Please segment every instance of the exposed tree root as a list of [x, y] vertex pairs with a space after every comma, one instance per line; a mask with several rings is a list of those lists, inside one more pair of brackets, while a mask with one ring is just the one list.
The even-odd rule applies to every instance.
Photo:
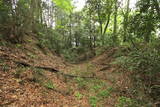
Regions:
[[98, 71], [104, 71], [110, 68], [110, 66], [106, 66], [102, 68]]
[[97, 77], [93, 76], [87, 77], [83, 76], [79, 76], [75, 75], [66, 74], [60, 71], [53, 68], [48, 67], [36, 66], [31, 65], [27, 63], [18, 61], [14, 61], [15, 63], [25, 66], [25, 67], [29, 67], [41, 69], [51, 72], [56, 73], [58, 73], [64, 76], [66, 76], [72, 78], [78, 78], [76, 77], [83, 78], [87, 78], [85, 79], [90, 78], [94, 78], [94, 79]]
[[12, 61], [17, 64], [20, 65], [24, 66], [25, 67], [29, 67], [33, 68], [42, 69], [53, 73], [57, 73], [67, 77], [74, 78], [79, 78], [92, 79], [99, 79], [101, 78], [97, 78], [94, 76], [89, 76], [89, 77], [74, 75], [66, 74], [54, 68], [48, 67], [46, 67], [42, 66], [44, 67], [40, 66], [35, 66], [26, 62], [22, 61], [18, 61], [8, 58], [3, 58], [5, 57], [2, 58], [1, 56], [0, 60], [1, 59]]
[[30, 67], [39, 69], [43, 69], [51, 72], [61, 72], [53, 68], [47, 67], [38, 66], [34, 66], [25, 62], [19, 61], [13, 61], [17, 64], [18, 64], [22, 65], [26, 67]]

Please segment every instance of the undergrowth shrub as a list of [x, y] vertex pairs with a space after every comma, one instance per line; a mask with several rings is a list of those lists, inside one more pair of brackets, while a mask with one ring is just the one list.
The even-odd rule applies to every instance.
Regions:
[[110, 96], [112, 91], [112, 87], [109, 87], [109, 88], [105, 90], [101, 90], [97, 95], [97, 96], [102, 98], [102, 99]]
[[87, 82], [82, 78], [76, 78], [76, 82], [78, 86], [78, 89], [86, 89], [87, 88], [86, 84], [87, 86]]
[[117, 102], [116, 107], [138, 107], [136, 103], [137, 102], [133, 100], [133, 99], [122, 96], [118, 98], [118, 104]]
[[95, 96], [90, 96], [89, 98], [89, 102], [91, 106], [92, 107], [96, 107], [98, 102], [98, 98]]
[[78, 56], [79, 55], [72, 51], [74, 50], [71, 49], [67, 49], [69, 50], [63, 50], [63, 52], [62, 53], [65, 59], [70, 62], [76, 62]]
[[76, 94], [75, 92], [75, 96], [78, 100], [82, 99], [83, 95], [79, 92], [77, 92]]
[[[134, 87], [137, 91], [138, 93], [141, 89], [145, 95], [150, 96], [148, 97], [152, 99], [147, 99], [145, 100], [149, 100], [153, 103], [159, 102], [160, 100], [160, 78], [159, 80], [160, 72], [160, 51], [156, 48], [152, 47], [154, 46], [152, 45], [144, 47], [139, 47], [139, 49], [134, 49], [129, 52], [128, 55], [123, 55], [117, 58], [115, 62], [112, 64], [117, 64], [121, 66], [124, 69], [128, 71], [130, 71], [130, 77], [133, 82], [133, 85]], [[139, 93], [138, 97], [139, 96], [139, 99], [143, 100], [146, 98], [140, 98], [141, 97], [142, 97]]]
[[55, 87], [55, 86], [51, 80], [49, 80], [43, 85], [47, 88], [50, 89], [54, 89]]

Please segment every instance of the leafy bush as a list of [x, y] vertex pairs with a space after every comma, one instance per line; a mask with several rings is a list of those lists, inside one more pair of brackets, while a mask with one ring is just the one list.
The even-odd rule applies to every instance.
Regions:
[[71, 49], [67, 49], [69, 50], [63, 50], [63, 52], [62, 53], [65, 59], [70, 62], [76, 62], [78, 56], [79, 55], [72, 51], [74, 50]]
[[159, 91], [157, 90], [160, 90], [159, 78], [160, 74], [160, 53], [157, 49], [152, 46], [145, 46], [143, 47], [139, 47], [139, 48], [137, 51], [136, 49], [129, 52], [129, 54], [124, 56], [118, 57], [114, 63], [115, 64], [119, 64], [122, 68], [127, 69], [132, 72], [130, 74], [130, 76], [134, 86], [136, 90], [144, 90], [144, 92], [145, 94], [150, 96], [153, 100], [158, 101], [160, 100], [159, 97]]

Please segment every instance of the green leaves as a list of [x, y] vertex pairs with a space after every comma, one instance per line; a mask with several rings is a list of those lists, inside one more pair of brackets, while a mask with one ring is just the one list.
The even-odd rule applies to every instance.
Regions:
[[75, 95], [76, 98], [78, 99], [82, 99], [83, 95], [81, 93], [77, 92]]
[[48, 81], [44, 86], [49, 89], [54, 89], [55, 87], [55, 86], [52, 81]]
[[96, 107], [97, 106], [98, 98], [96, 96], [92, 96], [90, 97], [89, 98], [89, 102], [91, 106], [92, 107]]
[[118, 98], [118, 105], [117, 103], [116, 107], [137, 107], [137, 105], [136, 105], [134, 100], [133, 99], [122, 96]]
[[56, 5], [65, 11], [68, 12], [72, 11], [73, 7], [70, 0], [52, 0]]
[[113, 89], [114, 88], [110, 87], [108, 89], [100, 91], [97, 95], [98, 97], [102, 98], [102, 99], [110, 96]]
[[0, 7], [2, 5], [3, 1], [1, 0], [0, 1]]

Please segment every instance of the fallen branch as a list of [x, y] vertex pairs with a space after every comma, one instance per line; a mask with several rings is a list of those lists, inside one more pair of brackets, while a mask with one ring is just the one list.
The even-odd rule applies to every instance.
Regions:
[[66, 74], [54, 68], [49, 67], [35, 66], [26, 62], [22, 61], [17, 61], [13, 59], [9, 58], [5, 58], [9, 56], [8, 55], [4, 55], [3, 58], [1, 55], [1, 59], [12, 61], [17, 64], [20, 65], [27, 67], [29, 67], [41, 69], [54, 73], [58, 73], [64, 76], [72, 78], [79, 78], [92, 79], [102, 79], [100, 78], [96, 78], [96, 76], [88, 76], [90, 77], [82, 76], [74, 75]]
[[102, 68], [98, 71], [104, 71], [110, 68], [110, 66], [106, 66]]

